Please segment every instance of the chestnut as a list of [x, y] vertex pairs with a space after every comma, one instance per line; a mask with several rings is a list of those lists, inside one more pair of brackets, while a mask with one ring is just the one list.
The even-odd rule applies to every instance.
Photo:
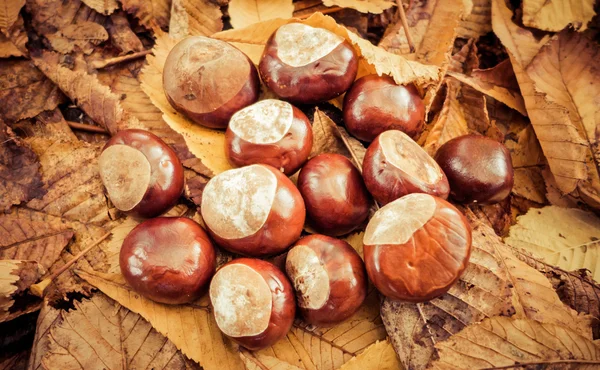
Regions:
[[301, 23], [291, 23], [279, 27], [271, 36], [267, 42], [259, 66], [259, 71], [263, 81], [277, 96], [294, 103], [305, 104], [313, 104], [330, 100], [344, 93], [350, 86], [356, 77], [358, 69], [358, 59], [356, 53], [350, 44], [343, 38], [325, 29], [312, 27]]
[[305, 207], [304, 202], [298, 190], [290, 180], [278, 170], [268, 165], [252, 165], [225, 171], [208, 181], [202, 194], [201, 213], [210, 234], [218, 245], [231, 252], [251, 256], [263, 256], [282, 252], [298, 239], [302, 231], [305, 219]]
[[306, 322], [316, 325], [325, 326], [336, 324], [352, 316], [358, 309], [366, 297], [367, 283], [365, 268], [362, 259], [354, 249], [346, 242], [342, 240], [317, 234], [301, 238], [290, 250], [287, 255], [285, 267], [286, 272], [295, 289], [298, 306]]
[[106, 143], [98, 160], [100, 176], [110, 199], [116, 208], [131, 215], [140, 217], [149, 218], [157, 216], [167, 211], [177, 202], [184, 189], [184, 172], [183, 167], [175, 152], [163, 141], [155, 135], [147, 131], [138, 129], [121, 130]]
[[426, 194], [415, 193], [407, 195], [386, 205], [378, 210], [368, 224], [363, 238], [365, 263], [368, 275], [375, 286], [383, 295], [393, 299], [414, 302], [423, 302], [444, 294], [458, 279], [467, 266], [470, 255], [472, 238], [471, 229], [464, 215], [450, 203], [440, 198]]
[[259, 94], [260, 83], [257, 71], [254, 65], [246, 55], [233, 46], [223, 41], [201, 36], [186, 37], [174, 46], [167, 56], [163, 71], [163, 90], [170, 104], [178, 111], [196, 123], [211, 128], [226, 128], [230, 118], [237, 111], [257, 101]]
[[226, 155], [230, 163], [237, 167], [258, 163], [267, 164], [279, 169], [288, 176], [294, 174], [307, 160], [311, 150], [313, 141], [312, 128], [310, 122], [304, 113], [287, 102], [273, 99], [269, 99], [260, 101], [241, 110], [234, 114], [231, 119], [225, 135], [225, 145]]
[[296, 309], [292, 287], [284, 273], [271, 263], [262, 260], [246, 258], [240, 258], [223, 265], [214, 276], [210, 285], [209, 294], [217, 325], [222, 332], [234, 341], [250, 350], [257, 350], [270, 346], [287, 335], [293, 323]]
[[384, 205], [407, 194], [414, 193], [426, 193], [446, 199], [449, 192], [449, 185], [445, 174], [434, 160], [415, 142], [406, 134], [397, 130], [390, 130], [382, 133], [370, 144], [366, 152], [363, 164], [363, 174], [366, 187], [380, 205]]
[[325, 153], [318, 155], [307, 162], [300, 172], [297, 183], [298, 188], [305, 202], [309, 221], [314, 228], [320, 232], [328, 235], [337, 236], [345, 234], [355, 229], [365, 221], [368, 215], [371, 204], [371, 198], [364, 184], [361, 174], [351, 161], [342, 155]]
[[414, 85], [397, 85], [391, 77], [372, 74], [357, 79], [344, 97], [343, 112], [343, 118], [347, 129], [352, 135], [361, 140], [371, 142], [381, 133], [388, 130], [399, 130], [414, 138], [420, 134], [424, 127], [425, 109], [423, 101]]
[[214, 248], [208, 236], [201, 226], [191, 219], [182, 217], [160, 217], [145, 221], [134, 228], [124, 239], [120, 252], [120, 268], [123, 276], [134, 291], [152, 300], [167, 304], [180, 304], [194, 301], [204, 294], [211, 278], [215, 272], [216, 264], [216, 257]]
[[514, 174], [510, 152], [504, 145], [490, 138], [475, 134], [471, 134], [451, 139], [440, 147], [436, 153], [435, 159], [449, 179], [451, 197], [460, 203], [475, 203], [490, 204], [500, 202], [508, 197], [512, 189], [514, 181]]

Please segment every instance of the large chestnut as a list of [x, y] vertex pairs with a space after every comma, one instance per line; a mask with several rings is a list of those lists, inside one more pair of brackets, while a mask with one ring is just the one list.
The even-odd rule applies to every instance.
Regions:
[[363, 261], [356, 251], [345, 241], [327, 236], [315, 234], [301, 239], [288, 252], [285, 266], [286, 272], [294, 287], [299, 308], [306, 322], [316, 325], [327, 326], [343, 321], [355, 313], [366, 297], [367, 281]]
[[216, 257], [214, 248], [206, 232], [193, 220], [181, 217], [160, 217], [145, 221], [134, 228], [124, 240], [120, 252], [120, 266], [122, 274], [133, 290], [148, 298], [158, 302], [169, 304], [179, 304], [192, 302], [205, 293], [209, 282], [215, 271], [216, 265]]
[[256, 102], [258, 98], [260, 84], [256, 68], [249, 58], [239, 50], [226, 42], [202, 36], [194, 36], [183, 39], [173, 47], [166, 59], [163, 72], [163, 89], [168, 100], [173, 107], [196, 123], [211, 128], [225, 128], [233, 114], [242, 108]]
[[277, 169], [266, 165], [252, 165], [236, 169], [228, 170], [212, 178], [207, 184], [202, 194], [201, 213], [210, 234], [218, 245], [232, 252], [250, 256], [263, 256], [282, 252], [298, 239], [302, 231], [305, 219], [305, 207], [304, 202], [298, 190], [290, 180]]
[[399, 130], [414, 138], [421, 133], [424, 126], [425, 109], [423, 101], [414, 85], [397, 85], [390, 76], [379, 76], [375, 74], [365, 76], [355, 81], [344, 97], [343, 116], [346, 127], [351, 134], [361, 140], [371, 142], [381, 133], [388, 130]]
[[115, 135], [106, 143], [98, 160], [100, 176], [110, 199], [116, 208], [131, 215], [140, 217], [149, 218], [157, 216], [165, 212], [175, 204], [183, 192], [184, 186], [184, 171], [182, 165], [175, 152], [163, 141], [155, 135], [147, 131], [136, 129], [122, 130]]
[[351, 85], [357, 75], [358, 67], [358, 61], [356, 53], [350, 44], [343, 38], [325, 29], [313, 27], [299, 23], [291, 23], [282, 26], [275, 31], [268, 40], [259, 65], [259, 71], [263, 81], [276, 95], [291, 102], [303, 104], [313, 104], [330, 100], [344, 93]]
[[338, 154], [320, 154], [308, 161], [299, 174], [297, 186], [304, 199], [310, 223], [316, 229], [324, 234], [336, 236], [345, 234], [355, 229], [365, 221], [368, 215], [371, 204], [371, 200], [359, 171], [346, 157]]
[[366, 187], [378, 203], [384, 205], [409, 193], [426, 193], [447, 199], [449, 191], [449, 185], [445, 174], [434, 160], [415, 142], [406, 134], [397, 130], [390, 130], [382, 133], [371, 143], [366, 152], [363, 164], [363, 175]]
[[292, 287], [284, 273], [271, 263], [256, 259], [240, 258], [223, 265], [214, 276], [210, 285], [210, 299], [212, 304], [217, 325], [222, 332], [234, 341], [250, 350], [258, 350], [269, 346], [286, 336], [293, 323], [296, 309]]
[[416, 194], [407, 195], [379, 209], [370, 221], [364, 235], [364, 259], [369, 278], [381, 293], [393, 299], [414, 302], [421, 302], [435, 298], [445, 293], [458, 279], [467, 266], [471, 249], [471, 229], [464, 215], [455, 207], [443, 199], [426, 194]]
[[227, 158], [234, 166], [239, 167], [252, 164], [267, 164], [279, 169], [288, 176], [294, 174], [307, 160], [311, 150], [313, 141], [312, 130], [310, 122], [304, 113], [287, 102], [273, 99], [269, 99], [260, 101], [241, 110], [234, 114], [230, 121], [225, 137], [225, 146]]
[[435, 155], [435, 159], [449, 179], [451, 197], [461, 203], [479, 203], [488, 204], [500, 202], [510, 195], [514, 181], [514, 174], [510, 152], [504, 145], [492, 139], [479, 135], [472, 134], [455, 138], [447, 142], [440, 147]]

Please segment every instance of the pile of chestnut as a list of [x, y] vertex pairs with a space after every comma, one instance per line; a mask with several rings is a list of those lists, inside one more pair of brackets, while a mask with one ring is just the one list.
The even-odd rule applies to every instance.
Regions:
[[[504, 145], [479, 135], [461, 136], [444, 144], [433, 159], [414, 140], [424, 128], [424, 105], [416, 87], [397, 85], [391, 77], [371, 75], [356, 79], [359, 59], [348, 41], [331, 32], [297, 23], [281, 26], [268, 41], [257, 70], [247, 56], [226, 42], [204, 37], [190, 37], [178, 43], [169, 54], [164, 67], [164, 92], [174, 108], [191, 120], [207, 127], [226, 129], [226, 157], [235, 168], [216, 175], [204, 186], [200, 211], [207, 230], [187, 217], [157, 217], [177, 203], [184, 189], [183, 167], [173, 150], [154, 134], [141, 130], [123, 130], [110, 139], [99, 158], [100, 173], [110, 199], [117, 208], [135, 217], [150, 218], [133, 229], [124, 240], [120, 254], [120, 268], [130, 287], [147, 298], [170, 305], [193, 302], [208, 291], [218, 327], [224, 334], [250, 350], [265, 348], [285, 336], [294, 321], [297, 307], [306, 323], [329, 326], [349, 318], [361, 305], [367, 293], [367, 276], [385, 297], [420, 303], [446, 293], [467, 267], [471, 249], [471, 229], [463, 213], [445, 199], [450, 195], [457, 203], [495, 203], [508, 197], [514, 180], [510, 156]], [[312, 104], [327, 101], [344, 93], [343, 118], [348, 132], [369, 145], [360, 171], [346, 157], [336, 154], [321, 154], [309, 159], [313, 140], [311, 124], [305, 114], [293, 104]], [[375, 202], [381, 205], [368, 222], [364, 235], [364, 260], [346, 241], [336, 238], [363, 227]], [[217, 269], [215, 245], [240, 256]], [[284, 271], [260, 258], [287, 253]], [[260, 80], [282, 100], [269, 99], [258, 101]], [[320, 233], [301, 237], [306, 222]], [[300, 170], [296, 185], [287, 177]]]

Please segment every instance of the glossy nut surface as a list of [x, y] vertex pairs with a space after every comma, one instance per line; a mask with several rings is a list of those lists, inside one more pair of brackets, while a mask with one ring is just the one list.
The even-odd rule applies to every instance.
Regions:
[[508, 197], [512, 189], [514, 181], [514, 172], [510, 153], [504, 145], [492, 139], [479, 135], [467, 135], [451, 139], [439, 148], [435, 156], [436, 160], [448, 178], [452, 198], [459, 202], [466, 203], [476, 202], [486, 204], [497, 203]]
[[338, 154], [320, 154], [308, 161], [301, 171], [298, 178], [298, 188], [304, 200], [311, 225], [324, 234], [336, 236], [345, 234], [353, 230], [366, 220], [371, 204], [371, 200], [359, 171], [346, 157]]
[[436, 162], [415, 142], [403, 132], [396, 130], [389, 130], [379, 135], [368, 147], [363, 163], [363, 175], [366, 187], [380, 205], [384, 205], [409, 193], [426, 193], [447, 199], [449, 191], [449, 185], [446, 176]]
[[166, 96], [173, 108], [180, 112], [196, 123], [211, 128], [226, 128], [230, 118], [236, 111], [257, 101], [259, 93], [260, 84], [257, 71], [254, 65], [244, 53], [226, 42], [202, 36], [192, 36], [184, 39], [173, 47], [166, 59], [163, 72], [163, 88]]
[[161, 139], [148, 131], [136, 129], [120, 131], [107, 142], [98, 160], [100, 175], [109, 197], [116, 208], [131, 215], [140, 217], [149, 218], [157, 216], [167, 211], [177, 202], [184, 189], [184, 173], [182, 165], [175, 152]]
[[444, 294], [459, 278], [467, 266], [471, 249], [471, 229], [464, 215], [447, 201], [427, 194], [411, 194], [390, 203], [378, 210], [368, 224], [364, 237], [364, 248], [365, 264], [369, 277], [379, 291], [386, 296], [395, 299], [413, 302], [423, 302]]
[[366, 297], [367, 287], [366, 273], [362, 259], [354, 249], [345, 241], [322, 235], [316, 234], [300, 239], [288, 253], [286, 261], [286, 273], [295, 289], [298, 306], [306, 322], [316, 325], [325, 326], [332, 325], [348, 318], [356, 312]]
[[216, 265], [215, 250], [207, 234], [197, 223], [190, 219], [179, 217], [160, 217], [145, 221], [134, 228], [123, 241], [120, 253], [120, 268], [125, 279], [133, 290], [148, 298], [158, 302], [169, 304], [179, 304], [192, 302], [206, 292], [209, 282], [215, 271]]
[[312, 104], [329, 100], [339, 96], [347, 90], [355, 79], [358, 69], [358, 61], [356, 53], [350, 44], [343, 38], [327, 30], [298, 23], [290, 23], [279, 28], [268, 40], [259, 65], [259, 72], [264, 83], [279, 97], [294, 103], [305, 104]]
[[235, 113], [231, 119], [225, 135], [225, 152], [230, 163], [237, 167], [253, 164], [266, 164], [281, 170], [288, 176], [294, 174], [307, 160], [312, 148], [313, 140], [312, 128], [310, 122], [304, 113], [287, 102], [273, 99], [262, 100]]
[[203, 190], [201, 212], [209, 233], [217, 244], [231, 252], [251, 256], [263, 256], [282, 252], [300, 237], [305, 219], [305, 207], [304, 202], [298, 190], [288, 178], [275, 168], [265, 165], [253, 165], [236, 169], [228, 170], [212, 178]]
[[399, 130], [414, 138], [420, 134], [424, 126], [425, 108], [423, 102], [414, 85], [405, 86], [396, 84], [390, 76], [379, 76], [375, 74], [365, 76], [355, 81], [344, 97], [343, 116], [345, 124], [349, 132], [358, 139], [369, 142], [373, 141], [379, 134], [387, 130]]
[[212, 304], [217, 325], [222, 332], [234, 341], [250, 350], [258, 350], [269, 346], [286, 336], [293, 323], [296, 309], [293, 289], [284, 273], [272, 264], [258, 259], [240, 258], [223, 265], [216, 273], [210, 285], [210, 299]]

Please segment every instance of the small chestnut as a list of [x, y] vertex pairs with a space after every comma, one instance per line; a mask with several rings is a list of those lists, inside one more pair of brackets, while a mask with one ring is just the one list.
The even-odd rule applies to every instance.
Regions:
[[304, 202], [298, 190], [290, 180], [278, 170], [268, 165], [251, 165], [241, 168], [228, 170], [212, 178], [206, 185], [202, 194], [201, 213], [210, 234], [218, 245], [234, 253], [252, 256], [263, 256], [282, 252], [298, 239], [302, 231], [305, 219], [305, 207]]
[[362, 259], [354, 249], [346, 242], [342, 240], [318, 234], [314, 234], [300, 239], [290, 250], [287, 255], [285, 268], [287, 275], [295, 288], [298, 305], [305, 321], [311, 324], [325, 326], [340, 322], [352, 316], [358, 309], [366, 297], [367, 287], [366, 273]]
[[344, 97], [343, 116], [346, 127], [351, 134], [360, 140], [371, 142], [381, 133], [388, 130], [399, 130], [414, 138], [421, 133], [424, 126], [425, 108], [423, 101], [414, 85], [397, 85], [390, 76], [366, 75], [355, 82]]
[[209, 294], [217, 325], [222, 332], [234, 341], [250, 350], [258, 350], [269, 346], [286, 336], [293, 323], [296, 309], [292, 287], [284, 273], [271, 263], [262, 260], [246, 258], [240, 258], [223, 265], [214, 276], [210, 285]]
[[226, 155], [230, 163], [237, 167], [253, 164], [267, 164], [281, 170], [288, 176], [294, 174], [307, 160], [311, 150], [313, 141], [312, 130], [310, 122], [304, 113], [287, 102], [273, 99], [269, 99], [260, 101], [241, 110], [234, 114], [231, 119], [225, 135], [225, 145]]
[[457, 281], [468, 264], [472, 243], [471, 229], [464, 215], [450, 203], [440, 198], [426, 194], [415, 193], [407, 195], [386, 205], [378, 210], [368, 224], [363, 238], [365, 264], [369, 277], [379, 291], [389, 298], [413, 302], [422, 302], [442, 295]]
[[353, 230], [366, 220], [371, 204], [371, 198], [365, 186], [361, 175], [357, 168], [345, 157], [340, 154], [319, 154], [307, 162], [300, 172], [297, 184], [299, 190], [304, 200], [311, 225], [320, 232], [328, 235], [337, 236], [345, 234]]
[[148, 131], [136, 129], [121, 130], [106, 143], [98, 160], [100, 176], [110, 199], [116, 208], [131, 215], [140, 217], [149, 218], [157, 216], [165, 212], [175, 204], [183, 192], [184, 186], [184, 172], [183, 167], [175, 152], [161, 139]]
[[363, 164], [363, 173], [365, 185], [376, 201], [383, 205], [410, 193], [426, 193], [446, 199], [449, 192], [449, 185], [445, 174], [434, 160], [415, 142], [406, 134], [397, 130], [390, 130], [382, 133], [371, 143], [366, 152]]
[[254, 65], [246, 55], [233, 46], [223, 41], [201, 36], [186, 37], [173, 47], [166, 59], [163, 72], [163, 88], [168, 101], [173, 107], [196, 123], [211, 128], [226, 128], [230, 118], [236, 111], [257, 101], [259, 94], [260, 84], [257, 71]]
[[343, 38], [325, 29], [312, 27], [301, 23], [291, 23], [279, 27], [268, 40], [259, 65], [259, 71], [263, 81], [277, 96], [294, 103], [305, 104], [313, 104], [330, 100], [344, 93], [350, 86], [356, 77], [358, 69], [358, 59], [356, 53], [350, 44]]
[[192, 302], [205, 293], [211, 278], [215, 272], [216, 264], [216, 257], [214, 248], [208, 236], [201, 226], [189, 218], [177, 217], [160, 217], [147, 220], [135, 227], [124, 239], [120, 252], [120, 268], [123, 276], [133, 290], [152, 300], [167, 304], [179, 304]]
[[508, 197], [512, 189], [514, 181], [514, 174], [510, 152], [503, 144], [484, 136], [472, 134], [458, 137], [448, 141], [439, 148], [435, 156], [436, 160], [448, 178], [452, 198], [461, 203], [475, 203], [490, 204], [499, 202]]

